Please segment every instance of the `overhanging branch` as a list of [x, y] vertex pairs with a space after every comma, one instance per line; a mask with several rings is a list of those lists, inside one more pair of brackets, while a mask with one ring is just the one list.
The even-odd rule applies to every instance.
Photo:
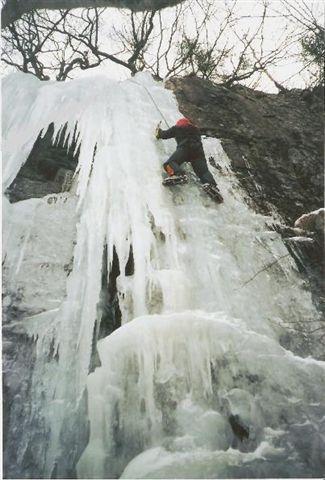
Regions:
[[7, 0], [1, 12], [1, 22], [2, 28], [6, 28], [6, 27], [20, 18], [24, 14], [33, 11], [43, 9], [57, 10], [62, 9], [89, 8], [105, 8], [107, 7], [124, 8], [130, 9], [134, 11], [157, 10], [172, 6], [182, 2], [185, 0]]

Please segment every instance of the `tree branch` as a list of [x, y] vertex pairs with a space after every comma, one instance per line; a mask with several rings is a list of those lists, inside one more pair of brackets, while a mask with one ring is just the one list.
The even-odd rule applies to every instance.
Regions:
[[241, 289], [252, 281], [261, 273], [272, 267], [272, 266], [276, 264], [282, 259], [289, 256], [290, 254], [291, 253], [286, 253], [288, 254], [283, 255], [272, 262], [268, 264], [258, 271], [249, 279], [242, 284]]
[[2, 16], [1, 20], [2, 28], [6, 28], [6, 27], [20, 18], [23, 14], [42, 9], [57, 10], [61, 9], [90, 8], [104, 8], [113, 7], [121, 9], [124, 8], [131, 9], [134, 11], [155, 10], [159, 10], [166, 7], [173, 6], [184, 1], [185, 0], [139, 0], [135, 2], [134, 0], [7, 0], [2, 10]]

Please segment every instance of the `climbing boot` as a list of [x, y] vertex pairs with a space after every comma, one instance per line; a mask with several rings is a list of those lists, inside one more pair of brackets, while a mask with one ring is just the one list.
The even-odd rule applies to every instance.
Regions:
[[218, 203], [222, 203], [224, 201], [222, 196], [217, 186], [209, 183], [206, 183], [202, 185], [202, 186], [204, 190], [212, 199]]
[[170, 186], [180, 184], [185, 184], [188, 182], [188, 178], [186, 174], [182, 174], [180, 175], [172, 175], [164, 179], [162, 183], [165, 186]]

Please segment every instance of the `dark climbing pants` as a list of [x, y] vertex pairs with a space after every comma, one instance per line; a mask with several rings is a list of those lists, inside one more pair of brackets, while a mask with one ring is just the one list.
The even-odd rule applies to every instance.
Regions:
[[190, 149], [186, 148], [178, 148], [164, 164], [164, 168], [169, 175], [171, 172], [169, 167], [171, 167], [173, 171], [176, 175], [184, 174], [183, 170], [179, 166], [185, 162], [191, 163], [194, 172], [199, 178], [202, 184], [207, 183], [214, 185], [217, 185], [212, 175], [208, 169], [207, 164], [203, 150]]

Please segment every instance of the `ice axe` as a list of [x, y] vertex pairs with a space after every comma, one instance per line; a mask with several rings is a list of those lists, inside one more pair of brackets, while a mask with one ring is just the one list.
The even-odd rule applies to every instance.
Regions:
[[160, 130], [160, 128], [162, 121], [159, 121], [159, 122], [156, 127], [155, 132], [155, 138], [158, 139], [159, 139], [158, 134]]

